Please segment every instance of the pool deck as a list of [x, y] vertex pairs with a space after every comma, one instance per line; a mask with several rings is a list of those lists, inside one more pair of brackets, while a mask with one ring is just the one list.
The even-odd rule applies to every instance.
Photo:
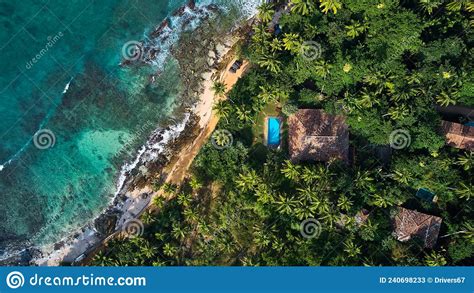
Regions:
[[[263, 144], [268, 147], [273, 148], [279, 149], [281, 145], [281, 141], [283, 133], [282, 129], [283, 129], [282, 125], [283, 121], [282, 117], [276, 116], [266, 116], [265, 119], [263, 136]], [[268, 145], [268, 124], [269, 118], [274, 118], [279, 120], [280, 126], [280, 141], [279, 145]]]

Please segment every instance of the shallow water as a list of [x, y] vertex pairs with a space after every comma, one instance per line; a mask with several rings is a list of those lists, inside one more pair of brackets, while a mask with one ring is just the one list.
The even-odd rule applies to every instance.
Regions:
[[[151, 132], [167, 119], [180, 103], [179, 94], [182, 87], [177, 62], [168, 56], [152, 67], [122, 68], [118, 66], [122, 58], [122, 46], [128, 41], [145, 39], [151, 30], [173, 11], [183, 5], [185, 1], [146, 0], [136, 1], [130, 0], [24, 1], [0, 0], [0, 42], [1, 46], [0, 107], [2, 118], [0, 122], [0, 254], [13, 248], [53, 243], [97, 216], [108, 204], [115, 192], [118, 173], [124, 164], [132, 160]], [[151, 86], [148, 80], [150, 74], [157, 71], [157, 65], [165, 73]], [[257, 1], [236, 1], [229, 1], [240, 7], [253, 9]], [[228, 1], [202, 1], [229, 5]]]

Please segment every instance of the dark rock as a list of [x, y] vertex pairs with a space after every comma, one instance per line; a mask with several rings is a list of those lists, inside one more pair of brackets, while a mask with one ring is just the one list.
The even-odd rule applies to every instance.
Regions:
[[110, 210], [100, 216], [96, 219], [94, 224], [97, 231], [100, 235], [105, 236], [112, 234], [115, 230], [116, 224], [118, 220], [121, 213], [120, 211], [114, 210]]
[[54, 250], [58, 250], [62, 248], [64, 246], [64, 242], [62, 240], [61, 242], [55, 243], [54, 246]]
[[192, 10], [194, 10], [196, 8], [196, 4], [194, 0], [190, 0], [189, 2], [188, 0], [187, 6]]

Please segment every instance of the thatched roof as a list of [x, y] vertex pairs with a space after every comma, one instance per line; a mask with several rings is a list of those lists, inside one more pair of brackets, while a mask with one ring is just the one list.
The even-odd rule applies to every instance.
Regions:
[[420, 238], [424, 242], [424, 246], [431, 249], [436, 243], [440, 229], [442, 219], [438, 217], [399, 207], [398, 212], [394, 220], [394, 227], [396, 236], [398, 240], [404, 242], [416, 237]]
[[442, 130], [446, 138], [447, 144], [450, 146], [462, 149], [470, 150], [474, 150], [474, 127], [464, 125], [447, 121], [442, 121]]
[[321, 110], [309, 109], [303, 109], [290, 116], [288, 120], [289, 130], [289, 150], [292, 161], [321, 161], [326, 162], [332, 159], [340, 159], [348, 162], [349, 144], [349, 134], [348, 127], [343, 116], [336, 116], [328, 114]]

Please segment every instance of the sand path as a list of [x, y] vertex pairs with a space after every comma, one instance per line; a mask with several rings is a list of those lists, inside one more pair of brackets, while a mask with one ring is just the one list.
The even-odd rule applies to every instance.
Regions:
[[[193, 143], [181, 150], [177, 157], [179, 158], [175, 163], [168, 174], [167, 182], [174, 184], [180, 184], [184, 179], [192, 163], [199, 152], [202, 146], [206, 143], [218, 124], [219, 118], [212, 109], [212, 107], [217, 99], [212, 91], [213, 81], [214, 80], [210, 79], [204, 83], [205, 90], [201, 97], [201, 102], [196, 108], [196, 114], [200, 116], [201, 120], [200, 122], [203, 129], [199, 135]], [[221, 74], [220, 79], [226, 86], [227, 92], [231, 90], [241, 76], [245, 73], [249, 66], [248, 61], [244, 61], [242, 67], [235, 73], [231, 73], [229, 70], [235, 60], [234, 58], [227, 66], [225, 70]]]

